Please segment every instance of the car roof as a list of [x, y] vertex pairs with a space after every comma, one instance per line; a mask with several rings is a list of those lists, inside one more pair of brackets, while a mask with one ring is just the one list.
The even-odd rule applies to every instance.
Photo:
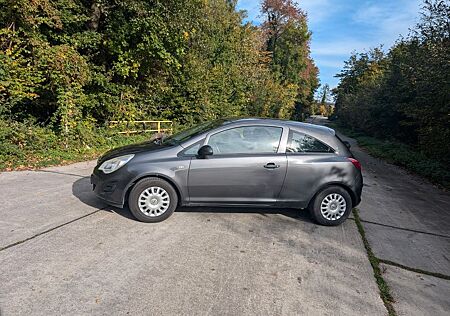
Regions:
[[268, 125], [272, 124], [288, 126], [298, 130], [302, 130], [319, 134], [326, 135], [326, 136], [335, 135], [335, 131], [332, 129], [325, 126], [318, 125], [307, 123], [282, 119], [264, 118], [247, 117], [243, 118], [230, 118], [222, 119], [223, 121], [222, 125], [229, 125], [233, 124], [242, 125], [250, 123], [260, 124], [264, 124]]

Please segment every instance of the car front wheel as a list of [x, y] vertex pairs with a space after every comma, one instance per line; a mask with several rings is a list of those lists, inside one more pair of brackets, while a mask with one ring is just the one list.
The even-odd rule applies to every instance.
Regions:
[[131, 213], [140, 221], [145, 222], [160, 222], [166, 219], [172, 215], [176, 208], [178, 203], [178, 198], [175, 189], [166, 181], [162, 179], [153, 177], [143, 179], [136, 183], [130, 193], [128, 202]]
[[350, 195], [344, 188], [337, 186], [330, 186], [318, 193], [310, 204], [309, 209], [312, 216], [319, 224], [330, 226], [335, 226], [344, 222], [348, 217], [352, 208], [352, 201]]

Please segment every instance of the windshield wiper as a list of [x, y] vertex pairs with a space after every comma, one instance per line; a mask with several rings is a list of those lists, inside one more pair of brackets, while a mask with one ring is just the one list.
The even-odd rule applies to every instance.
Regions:
[[164, 144], [171, 145], [177, 145], [179, 142], [174, 139], [170, 138], [170, 136], [166, 135], [160, 135], [162, 136], [158, 136], [153, 139], [149, 140], [151, 141], [155, 144], [160, 146]]
[[161, 144], [177, 145], [179, 142], [174, 139], [170, 138], [164, 138], [164, 136], [161, 140]]
[[164, 137], [164, 135], [159, 135], [157, 134], [151, 138], [150, 137], [150, 141], [157, 145], [162, 145]]
[[162, 142], [161, 138], [157, 138], [151, 141], [153, 142], [153, 143], [157, 145], [161, 145], [162, 143]]

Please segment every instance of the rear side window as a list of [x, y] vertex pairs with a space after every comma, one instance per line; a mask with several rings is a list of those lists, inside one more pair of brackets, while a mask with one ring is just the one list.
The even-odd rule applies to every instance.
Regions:
[[313, 137], [306, 134], [301, 133], [293, 131], [291, 131], [289, 136], [287, 148], [286, 147], [286, 152], [291, 153], [330, 153], [334, 152], [334, 150], [322, 142]]

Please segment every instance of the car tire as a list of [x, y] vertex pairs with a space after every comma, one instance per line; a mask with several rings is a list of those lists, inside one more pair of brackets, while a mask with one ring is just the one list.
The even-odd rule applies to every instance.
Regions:
[[177, 193], [171, 184], [162, 179], [154, 177], [145, 178], [137, 182], [132, 189], [129, 195], [128, 202], [130, 210], [134, 217], [140, 221], [150, 223], [154, 223], [164, 221], [172, 215], [178, 204], [178, 198]]
[[352, 199], [348, 192], [343, 188], [339, 186], [329, 186], [318, 193], [311, 202], [309, 206], [309, 210], [311, 215], [315, 221], [322, 225], [329, 226], [337, 226], [344, 222], [348, 217], [352, 209]]

